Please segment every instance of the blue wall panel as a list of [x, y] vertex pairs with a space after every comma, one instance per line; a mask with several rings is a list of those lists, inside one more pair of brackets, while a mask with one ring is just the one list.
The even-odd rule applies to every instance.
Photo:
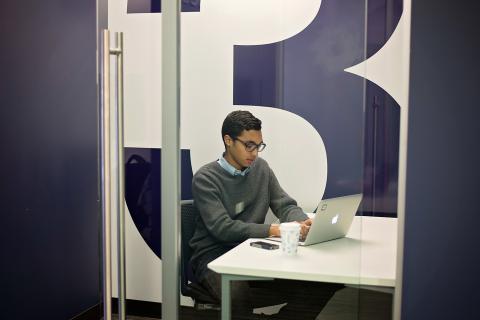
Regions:
[[0, 287], [1, 319], [68, 319], [98, 303], [100, 299], [99, 262], [99, 215], [97, 167], [96, 46], [96, 1], [10, 1], [0, 1], [0, 19], [2, 51], [0, 58], [0, 127], [1, 151], [0, 162], [1, 180], [0, 224], [1, 260]]
[[411, 72], [408, 140], [407, 179], [402, 318], [406, 320], [442, 319], [480, 319], [480, 276], [479, 230], [480, 222], [479, 198], [480, 190], [480, 151], [479, 147], [480, 129], [480, 93], [479, 68], [480, 46], [478, 13], [480, 9], [478, 2], [471, 1], [459, 3], [443, 0], [425, 0], [412, 2]]

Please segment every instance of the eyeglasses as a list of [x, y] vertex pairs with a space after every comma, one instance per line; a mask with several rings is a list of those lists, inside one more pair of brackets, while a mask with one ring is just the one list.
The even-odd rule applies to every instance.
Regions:
[[263, 142], [257, 145], [257, 144], [251, 141], [245, 142], [237, 138], [232, 139], [241, 142], [244, 146], [246, 151], [249, 152], [253, 152], [254, 150], [258, 150], [258, 152], [260, 152], [264, 150], [266, 146], [265, 142], [264, 144]]

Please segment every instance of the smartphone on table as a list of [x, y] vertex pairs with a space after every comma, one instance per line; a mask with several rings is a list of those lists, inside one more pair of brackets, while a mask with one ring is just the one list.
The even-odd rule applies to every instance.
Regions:
[[250, 246], [259, 248], [269, 250], [274, 250], [279, 248], [279, 245], [266, 242], [262, 241], [255, 241], [250, 243]]

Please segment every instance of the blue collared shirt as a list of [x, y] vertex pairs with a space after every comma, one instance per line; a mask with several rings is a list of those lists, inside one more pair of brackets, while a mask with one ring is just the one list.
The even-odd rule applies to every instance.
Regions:
[[250, 171], [250, 167], [248, 167], [244, 170], [242, 171], [237, 169], [229, 163], [228, 162], [224, 157], [223, 154], [217, 161], [221, 167], [227, 171], [227, 172], [233, 176], [239, 176], [237, 175], [244, 176]]

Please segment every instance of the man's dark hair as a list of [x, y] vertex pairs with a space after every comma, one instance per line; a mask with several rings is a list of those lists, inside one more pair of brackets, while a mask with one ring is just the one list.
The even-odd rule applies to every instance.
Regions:
[[261, 121], [253, 115], [248, 111], [237, 110], [239, 111], [234, 111], [227, 115], [223, 123], [222, 128], [222, 142], [225, 135], [229, 135], [232, 139], [236, 139], [244, 130], [261, 130]]

